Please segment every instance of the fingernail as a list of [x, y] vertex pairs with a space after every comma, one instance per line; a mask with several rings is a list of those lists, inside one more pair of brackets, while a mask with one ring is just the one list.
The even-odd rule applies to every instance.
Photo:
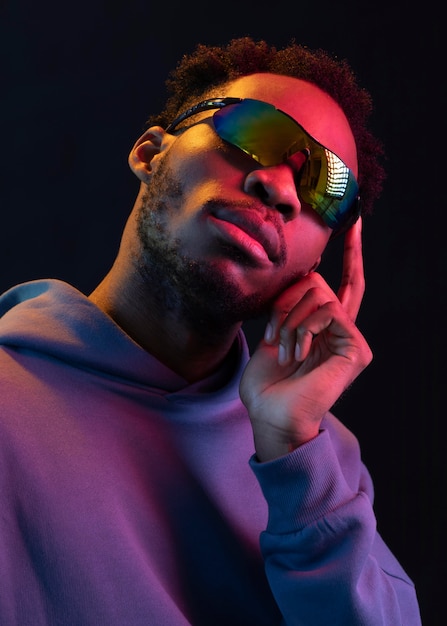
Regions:
[[273, 337], [273, 328], [271, 323], [269, 322], [266, 327], [264, 337], [265, 341], [269, 342], [272, 341]]

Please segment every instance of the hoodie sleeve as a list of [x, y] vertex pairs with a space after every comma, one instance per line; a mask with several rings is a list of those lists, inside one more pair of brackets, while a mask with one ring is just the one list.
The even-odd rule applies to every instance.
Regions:
[[413, 584], [377, 532], [373, 504], [373, 488], [370, 476], [361, 459], [357, 439], [334, 416], [328, 415], [324, 421], [319, 436], [284, 457], [261, 464], [253, 456], [250, 462], [268, 504], [269, 516], [266, 530], [261, 535], [261, 548], [270, 585], [287, 626], [345, 626], [350, 625], [373, 626], [420, 626], [421, 622], [419, 609]]

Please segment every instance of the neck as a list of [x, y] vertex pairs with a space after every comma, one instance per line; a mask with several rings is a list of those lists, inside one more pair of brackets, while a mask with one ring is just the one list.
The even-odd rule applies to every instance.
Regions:
[[131, 273], [120, 271], [119, 266], [114, 266], [111, 271], [91, 294], [88, 298], [108, 315], [137, 343], [161, 362], [190, 383], [200, 380], [216, 371], [228, 357], [240, 324], [229, 327], [213, 326], [203, 320], [192, 323], [186, 319], [179, 308], [172, 307], [167, 311], [160, 303], [159, 298], [154, 297], [156, 290], [141, 286], [136, 272]]

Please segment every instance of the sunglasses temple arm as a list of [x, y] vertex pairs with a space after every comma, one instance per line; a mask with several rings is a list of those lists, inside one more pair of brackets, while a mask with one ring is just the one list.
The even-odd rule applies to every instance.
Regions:
[[201, 102], [193, 106], [185, 111], [171, 122], [166, 128], [166, 132], [172, 132], [173, 129], [186, 119], [197, 113], [211, 109], [219, 109], [231, 104], [239, 103], [242, 99], [234, 97], [229, 97], [225, 98], [216, 98]]

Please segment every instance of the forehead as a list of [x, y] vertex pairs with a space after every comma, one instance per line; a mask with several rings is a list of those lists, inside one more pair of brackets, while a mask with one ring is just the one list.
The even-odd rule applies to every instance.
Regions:
[[357, 174], [357, 157], [355, 143], [347, 118], [341, 108], [329, 95], [313, 84], [296, 78], [281, 75], [264, 73], [259, 73], [242, 77], [230, 83], [222, 95], [246, 98], [250, 97], [268, 102], [287, 113], [303, 126], [313, 137], [340, 157], [353, 171]]

